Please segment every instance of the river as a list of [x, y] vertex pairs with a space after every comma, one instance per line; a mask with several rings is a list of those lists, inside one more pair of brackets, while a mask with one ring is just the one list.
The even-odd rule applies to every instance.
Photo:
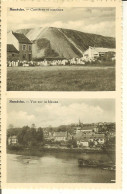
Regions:
[[10, 183], [111, 183], [113, 179], [114, 181], [115, 179], [115, 171], [105, 170], [97, 168], [84, 168], [78, 167], [78, 159], [82, 157], [85, 159], [94, 159], [108, 161], [115, 160], [115, 157], [112, 155], [110, 156], [106, 154], [94, 153], [96, 154], [90, 153], [86, 154], [82, 153], [83, 154], [69, 153], [43, 153], [42, 156], [43, 157], [27, 156], [11, 154], [7, 154], [7, 182]]

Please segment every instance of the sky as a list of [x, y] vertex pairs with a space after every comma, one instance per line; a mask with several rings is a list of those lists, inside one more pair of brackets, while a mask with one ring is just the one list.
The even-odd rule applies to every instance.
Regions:
[[62, 7], [63, 11], [17, 11], [10, 11], [8, 8], [8, 13], [7, 22], [8, 30], [13, 30], [29, 28], [44, 27], [53, 27], [64, 28], [82, 31], [83, 32], [98, 34], [106, 36], [115, 37], [115, 8], [105, 8], [99, 7], [101, 8], [63, 8]]
[[[16, 99], [10, 99], [9, 98], [7, 108], [8, 106], [8, 111], [7, 109], [8, 115], [7, 119], [8, 127], [11, 123], [14, 127], [22, 127], [27, 125], [30, 126], [34, 124], [38, 127], [46, 127], [51, 126], [56, 127], [62, 125], [70, 124], [74, 123], [78, 123], [80, 118], [80, 122], [87, 123], [108, 122], [115, 122], [115, 100], [113, 99], [26, 99], [20, 99], [26, 103], [10, 103], [10, 100], [18, 100]], [[49, 100], [56, 101], [59, 103], [44, 103], [44, 101], [48, 101]], [[33, 100], [37, 103], [31, 103], [31, 100]], [[42, 101], [39, 104], [38, 101]]]

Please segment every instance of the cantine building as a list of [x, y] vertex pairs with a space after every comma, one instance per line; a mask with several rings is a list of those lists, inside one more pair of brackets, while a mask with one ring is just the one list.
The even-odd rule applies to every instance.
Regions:
[[[7, 45], [8, 43], [7, 48], [9, 44], [10, 45], [14, 47], [19, 53], [19, 60], [22, 61], [31, 61], [32, 59], [32, 43], [25, 35], [20, 33], [16, 33], [12, 31], [10, 31], [7, 36]], [[10, 54], [11, 56], [11, 61], [12, 61], [14, 57], [14, 53], [8, 52], [10, 53], [6, 53], [9, 54], [9, 60], [10, 58]]]
[[109, 48], [97, 47], [93, 47], [89, 46], [89, 47], [83, 54], [83, 58], [86, 59], [95, 59], [99, 57], [103, 57], [106, 53], [113, 53], [115, 57], [115, 52], [116, 52], [114, 48]]

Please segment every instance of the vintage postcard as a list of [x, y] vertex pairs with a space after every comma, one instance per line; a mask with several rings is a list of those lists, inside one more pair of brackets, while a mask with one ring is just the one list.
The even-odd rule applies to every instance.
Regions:
[[83, 183], [106, 184], [115, 185], [118, 180], [117, 173], [120, 169], [117, 165], [117, 160], [116, 156], [118, 149], [116, 145], [117, 139], [117, 126], [115, 102], [115, 98], [84, 98], [54, 98], [50, 99], [42, 98], [8, 98], [7, 101], [6, 150], [6, 171], [6, 180], [8, 185], [20, 183], [20, 185], [25, 183], [34, 185], [34, 183], [48, 184], [53, 183], [59, 184], [66, 183], [75, 184]]
[[121, 188], [121, 164], [122, 160], [121, 151], [122, 142], [121, 121], [121, 68], [122, 34], [121, 24], [122, 8], [121, 1], [103, 1], [97, 0], [93, 1], [89, 0], [74, 1], [60, 0], [22, 1], [3, 1], [2, 6], [2, 108], [2, 188], [23, 188], [76, 189], [117, 189]]
[[7, 11], [6, 15], [7, 19], [7, 47], [6, 51], [7, 67], [7, 91], [115, 91], [116, 87], [115, 79], [116, 71], [116, 14], [116, 7], [73, 7], [63, 7], [64, 5], [58, 7], [41, 7], [37, 8], [31, 7], [25, 7], [19, 8], [11, 7], [7, 7]]
[[7, 182], [10, 183], [85, 183], [116, 183], [116, 166], [115, 151], [116, 133], [115, 110], [115, 99], [45, 99], [38, 99], [8, 99], [7, 119]]

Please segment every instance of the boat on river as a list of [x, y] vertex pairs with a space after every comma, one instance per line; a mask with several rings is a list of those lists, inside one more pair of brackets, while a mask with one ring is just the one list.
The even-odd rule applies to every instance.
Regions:
[[100, 160], [92, 160], [78, 159], [78, 163], [79, 167], [90, 167], [95, 168], [93, 167], [98, 168], [96, 167], [101, 168], [105, 170], [115, 170], [115, 166], [113, 162], [109, 162], [105, 161], [107, 162]]

